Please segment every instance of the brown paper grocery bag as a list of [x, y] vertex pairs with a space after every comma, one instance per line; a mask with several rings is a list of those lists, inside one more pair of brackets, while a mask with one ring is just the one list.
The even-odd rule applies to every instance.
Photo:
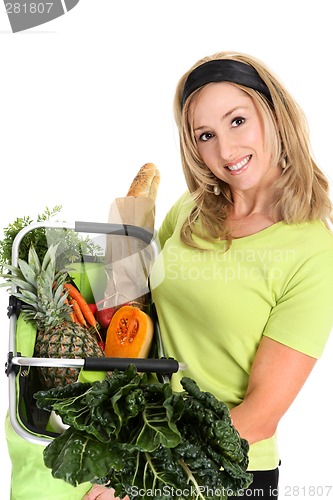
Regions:
[[[129, 302], [136, 301], [138, 306], [145, 304], [146, 296], [149, 292], [149, 285], [148, 280], [150, 273], [152, 262], [152, 251], [150, 245], [139, 239], [129, 236], [107, 235], [105, 258], [105, 270], [107, 278], [107, 283], [104, 296], [104, 301], [100, 308], [114, 307]], [[154, 200], [146, 197], [140, 197], [126, 196], [115, 200], [110, 207], [108, 223], [135, 225], [142, 228], [154, 234], [155, 208]]]

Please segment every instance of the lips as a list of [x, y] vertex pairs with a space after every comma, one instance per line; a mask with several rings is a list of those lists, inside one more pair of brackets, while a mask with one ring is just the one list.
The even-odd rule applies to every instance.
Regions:
[[237, 174], [247, 169], [247, 167], [252, 156], [253, 155], [248, 155], [241, 160], [236, 163], [228, 165], [225, 165], [225, 168], [229, 170], [231, 173], [236, 174]]

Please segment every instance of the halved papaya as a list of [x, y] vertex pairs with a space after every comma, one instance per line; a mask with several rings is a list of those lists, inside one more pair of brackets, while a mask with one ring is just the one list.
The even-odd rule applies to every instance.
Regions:
[[150, 316], [136, 306], [124, 305], [116, 311], [111, 320], [106, 334], [105, 351], [106, 356], [111, 357], [136, 358], [145, 358], [148, 356], [152, 341], [154, 332], [153, 322]]

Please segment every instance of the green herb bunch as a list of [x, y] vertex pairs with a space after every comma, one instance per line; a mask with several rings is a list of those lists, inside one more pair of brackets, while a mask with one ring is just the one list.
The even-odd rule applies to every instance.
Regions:
[[241, 438], [232, 424], [228, 408], [210, 393], [201, 391], [194, 380], [185, 377], [181, 380], [183, 392], [174, 392], [169, 382], [149, 382], [146, 374], [138, 374], [134, 366], [130, 365], [125, 372], [115, 370], [106, 380], [92, 383], [79, 383], [36, 393], [37, 407], [55, 411], [69, 427], [65, 432], [54, 439], [44, 450], [44, 462], [55, 478], [60, 478], [75, 486], [86, 481], [111, 485], [115, 490], [115, 495], [122, 497], [128, 494], [130, 498], [139, 495], [144, 500], [152, 497], [158, 500], [185, 499], [225, 500], [230, 496], [249, 486], [253, 478], [247, 471], [249, 446], [247, 441]]
[[[83, 255], [88, 256], [99, 256], [102, 252], [101, 248], [93, 243], [88, 236], [84, 238], [73, 230], [59, 229], [36, 228], [25, 235], [20, 244], [18, 257], [23, 260], [28, 260], [29, 248], [33, 245], [41, 262], [51, 244], [58, 244], [57, 261], [57, 267], [60, 269], [73, 262], [80, 260]], [[5, 268], [12, 263], [12, 248], [14, 240], [17, 235], [22, 229], [35, 222], [51, 221], [60, 212], [63, 206], [57, 205], [52, 209], [46, 207], [44, 211], [38, 215], [35, 221], [30, 216], [18, 217], [3, 230], [3, 238], [0, 242], [0, 272], [3, 273]]]

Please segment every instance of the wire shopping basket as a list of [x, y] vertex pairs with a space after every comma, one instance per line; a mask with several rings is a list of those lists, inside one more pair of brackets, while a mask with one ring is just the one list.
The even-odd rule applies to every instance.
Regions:
[[[35, 444], [47, 445], [58, 434], [50, 424], [50, 413], [37, 408], [34, 402], [33, 394], [39, 390], [38, 369], [50, 367], [75, 368], [86, 373], [92, 373], [92, 379], [98, 373], [102, 376], [106, 371], [124, 370], [130, 365], [134, 365], [139, 372], [155, 373], [159, 377], [168, 380], [172, 374], [185, 368], [183, 364], [173, 359], [165, 357], [156, 311], [149, 291], [149, 266], [146, 267], [144, 283], [140, 293], [144, 294], [145, 304], [154, 323], [154, 334], [151, 352], [147, 358], [131, 358], [91, 357], [71, 359], [65, 357], [40, 358], [34, 356], [34, 340], [35, 332], [33, 326], [20, 322], [20, 300], [10, 294], [8, 310], [9, 322], [9, 349], [6, 367], [9, 385], [9, 414], [10, 422], [15, 432], [24, 439]], [[89, 222], [76, 222], [69, 224], [44, 221], [31, 224], [20, 231], [13, 242], [12, 251], [12, 265], [17, 268], [20, 245], [27, 234], [33, 231], [43, 229], [50, 235], [53, 231], [66, 235], [70, 232], [95, 236], [104, 242], [106, 238], [123, 238], [139, 241], [141, 245], [138, 252], [138, 261], [143, 262], [149, 255], [149, 262], [154, 261], [158, 254], [158, 245], [154, 234], [141, 227], [132, 225]], [[103, 292], [105, 288], [105, 264], [103, 253], [97, 260], [82, 256], [78, 262], [71, 263], [69, 273], [87, 301], [103, 302]], [[16, 293], [16, 287], [12, 287], [11, 293]], [[60, 236], [63, 241], [66, 237]]]

